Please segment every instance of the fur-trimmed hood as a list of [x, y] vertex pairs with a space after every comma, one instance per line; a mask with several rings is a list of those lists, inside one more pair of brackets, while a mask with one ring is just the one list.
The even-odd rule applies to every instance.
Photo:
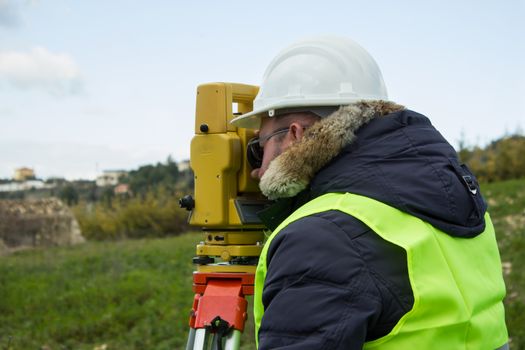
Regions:
[[294, 210], [306, 201], [326, 193], [335, 192], [348, 192], [364, 195], [390, 205], [426, 221], [451, 235], [463, 237], [473, 237], [485, 229], [484, 214], [487, 206], [482, 197], [476, 180], [465, 165], [461, 165], [453, 148], [432, 125], [427, 117], [391, 102], [379, 101], [362, 101], [342, 108], [308, 128], [303, 138], [272, 161], [260, 182], [261, 192], [270, 199], [277, 200], [276, 204], [259, 215], [271, 230]]
[[382, 101], [363, 101], [354, 104], [342, 107], [331, 115], [315, 124], [311, 128], [307, 129], [302, 139], [272, 161], [262, 178], [259, 185], [263, 194], [270, 199], [293, 197], [306, 188], [315, 174], [354, 140], [356, 131], [375, 117], [380, 117], [403, 109], [405, 108], [392, 102]]

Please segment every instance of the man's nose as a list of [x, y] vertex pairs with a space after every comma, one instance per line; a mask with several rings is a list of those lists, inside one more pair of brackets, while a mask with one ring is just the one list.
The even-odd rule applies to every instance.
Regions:
[[260, 180], [260, 174], [259, 176], [260, 168], [255, 168], [257, 169], [253, 169], [250, 174], [251, 174], [251, 177], [257, 180]]
[[[251, 171], [250, 175], [253, 179], [260, 180], [259, 172], [260, 168], [256, 168]], [[260, 130], [255, 130], [254, 135], [254, 137], [259, 137], [259, 134]]]

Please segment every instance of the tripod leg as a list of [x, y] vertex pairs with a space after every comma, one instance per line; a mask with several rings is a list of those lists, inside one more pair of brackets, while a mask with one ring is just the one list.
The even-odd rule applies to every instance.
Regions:
[[193, 350], [193, 346], [195, 345], [195, 335], [197, 331], [195, 328], [190, 328], [190, 332], [188, 335], [188, 342], [186, 345], [186, 350]]
[[213, 338], [211, 350], [239, 350], [240, 346], [241, 335], [241, 331], [237, 330], [233, 330], [228, 336], [223, 338], [222, 341], [221, 347], [219, 349], [216, 339], [219, 335], [215, 334], [214, 333]]
[[189, 334], [188, 337], [188, 341], [186, 346], [186, 350], [193, 350], [195, 341], [196, 330], [194, 328], [190, 328]]
[[191, 350], [205, 350], [209, 349], [211, 337], [209, 332], [205, 329], [199, 329], [195, 330], [195, 335], [193, 347]]
[[238, 350], [240, 347], [241, 335], [241, 331], [237, 330], [233, 330], [232, 332], [227, 339], [225, 345], [223, 349], [226, 350]]

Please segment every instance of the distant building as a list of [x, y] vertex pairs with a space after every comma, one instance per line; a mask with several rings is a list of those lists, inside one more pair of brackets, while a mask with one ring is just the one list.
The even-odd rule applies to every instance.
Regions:
[[13, 182], [2, 184], [0, 184], [0, 192], [7, 192], [26, 191], [34, 189], [48, 189], [56, 186], [53, 184], [46, 184], [40, 180], [30, 180], [26, 181], [18, 182]]
[[189, 160], [185, 160], [177, 163], [178, 170], [179, 172], [183, 172], [189, 169], [190, 167], [190, 162]]
[[25, 167], [20, 168], [16, 169], [15, 170], [13, 178], [16, 181], [24, 181], [30, 179], [35, 179], [35, 173], [33, 169]]
[[123, 170], [107, 170], [103, 172], [103, 174], [98, 176], [96, 180], [96, 185], [100, 187], [110, 186], [114, 186], [118, 184], [120, 178], [126, 176], [127, 172]]
[[0, 192], [10, 192], [21, 191], [22, 189], [21, 184], [17, 182], [9, 182], [11, 183], [0, 184]]
[[117, 195], [124, 195], [130, 193], [129, 186], [128, 184], [118, 184], [114, 189], [114, 194]]

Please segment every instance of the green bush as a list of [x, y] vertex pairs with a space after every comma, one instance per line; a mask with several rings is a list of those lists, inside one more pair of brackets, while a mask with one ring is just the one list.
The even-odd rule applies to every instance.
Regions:
[[82, 203], [74, 207], [73, 211], [80, 225], [83, 236], [90, 240], [108, 240], [125, 238], [161, 237], [180, 234], [188, 229], [187, 220], [187, 212], [179, 207], [178, 196], [150, 192], [143, 197], [139, 197], [114, 199], [110, 206], [107, 202], [89, 203]]
[[514, 136], [504, 137], [498, 140], [494, 141], [484, 148], [478, 146], [472, 147], [466, 147], [462, 142], [458, 153], [462, 161], [466, 163], [476, 176], [479, 181], [488, 182], [500, 181], [514, 179], [525, 178], [525, 158], [523, 155], [525, 152], [525, 136], [515, 135]]

